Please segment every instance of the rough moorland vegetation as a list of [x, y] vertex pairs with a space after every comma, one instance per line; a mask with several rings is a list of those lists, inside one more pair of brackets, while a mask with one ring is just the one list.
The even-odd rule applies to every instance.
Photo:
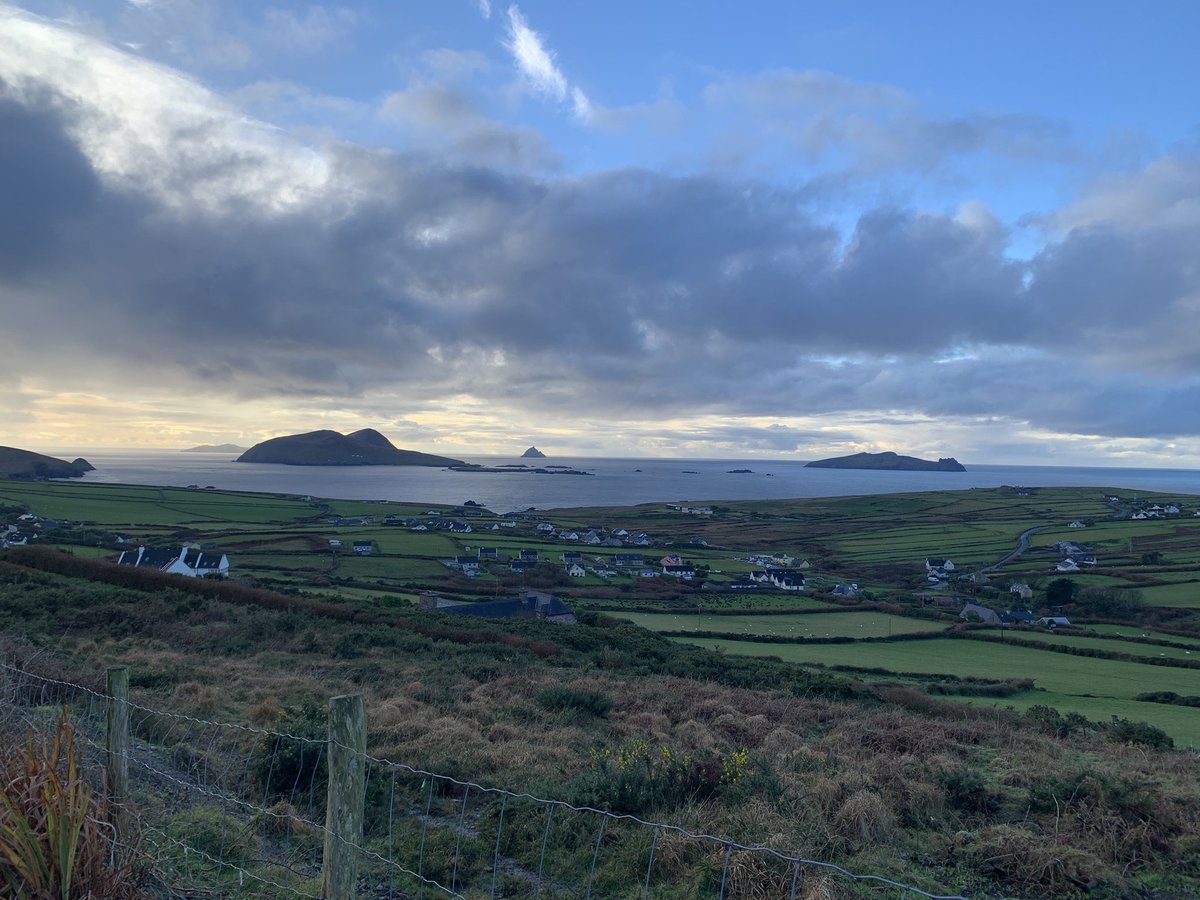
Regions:
[[[371, 751], [439, 772], [665, 820], [834, 861], [922, 886], [980, 896], [1189, 896], [1200, 890], [1200, 780], [1193, 755], [1164, 749], [1160, 732], [1130, 723], [1098, 723], [1043, 707], [1021, 713], [947, 703], [909, 685], [868, 684], [775, 662], [711, 654], [595, 613], [576, 629], [531, 622], [452, 621], [408, 609], [387, 609], [130, 572], [55, 551], [10, 551], [0, 563], [0, 622], [7, 658], [88, 684], [110, 662], [128, 663], [137, 695], [194, 715], [293, 727], [332, 694], [361, 690], [368, 702]], [[831, 879], [813, 887], [830, 896], [853, 895], [853, 886]]]

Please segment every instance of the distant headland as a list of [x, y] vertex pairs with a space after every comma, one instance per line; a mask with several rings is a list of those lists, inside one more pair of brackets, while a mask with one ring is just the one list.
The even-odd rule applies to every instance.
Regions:
[[187, 448], [181, 452], [196, 452], [227, 453], [241, 453], [245, 452], [247, 448], [228, 443], [216, 445], [203, 445]]
[[372, 429], [362, 429], [346, 436], [330, 429], [270, 439], [256, 445], [240, 455], [236, 462], [269, 463], [303, 466], [364, 466], [375, 465], [460, 466], [465, 464], [456, 459], [397, 448], [382, 434]]
[[936, 462], [898, 454], [888, 451], [879, 453], [862, 453], [808, 462], [805, 467], [848, 469], [965, 472], [966, 470], [954, 457], [939, 458]]
[[535, 446], [531, 446], [522, 454], [522, 458], [546, 458], [546, 454], [541, 451]]
[[78, 458], [70, 462], [61, 459], [11, 447], [0, 447], [0, 477], [18, 479], [61, 478], [81, 477], [87, 472], [95, 469], [86, 459]]

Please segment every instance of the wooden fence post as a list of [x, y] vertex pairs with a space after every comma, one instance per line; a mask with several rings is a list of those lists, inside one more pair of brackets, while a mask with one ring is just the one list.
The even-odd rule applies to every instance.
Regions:
[[328, 723], [328, 762], [326, 832], [324, 842], [322, 876], [322, 896], [328, 900], [347, 900], [355, 895], [359, 847], [362, 843], [365, 795], [366, 714], [362, 694], [336, 696], [330, 700]]
[[106, 692], [109, 696], [107, 716], [105, 786], [110, 810], [110, 818], [116, 832], [118, 841], [124, 842], [129, 836], [128, 791], [128, 756], [130, 744], [130, 711], [128, 703], [129, 679], [129, 666], [118, 665], [107, 668], [107, 685]]

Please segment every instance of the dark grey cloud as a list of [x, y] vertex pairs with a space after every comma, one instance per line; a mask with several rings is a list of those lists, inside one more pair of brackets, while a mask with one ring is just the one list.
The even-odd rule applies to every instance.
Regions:
[[[1200, 432], [1200, 380], [1194, 346], [1197, 284], [1195, 221], [1181, 215], [1131, 230], [1095, 218], [1064, 233], [1028, 264], [1008, 257], [1004, 230], [985, 216], [933, 214], [880, 206], [861, 217], [848, 239], [812, 214], [808, 192], [708, 176], [674, 177], [638, 169], [549, 178], [461, 157], [384, 151], [343, 144], [306, 152], [230, 127], [223, 108], [185, 122], [160, 122], [136, 176], [97, 173], [81, 139], [96, 123], [50, 93], [9, 88], [0, 97], [0, 186], [14, 202], [0, 204], [0, 233], [14, 238], [0, 258], [0, 312], [6, 324], [0, 347], [9, 359], [51, 368], [67, 382], [103, 371], [128, 390], [278, 398], [280, 404], [387, 392], [429, 409], [442, 397], [464, 393], [512, 410], [646, 420], [697, 415], [781, 418], [866, 410], [1028, 421], [1043, 429], [1102, 435], [1167, 436]], [[732, 428], [710, 438], [782, 450], [810, 440], [808, 432]]]
[[75, 217], [85, 212], [94, 201], [99, 190], [99, 183], [87, 158], [74, 141], [63, 131], [64, 103], [49, 90], [34, 90], [28, 102], [18, 102], [0, 80], [0, 273], [14, 276], [53, 264], [64, 232]]

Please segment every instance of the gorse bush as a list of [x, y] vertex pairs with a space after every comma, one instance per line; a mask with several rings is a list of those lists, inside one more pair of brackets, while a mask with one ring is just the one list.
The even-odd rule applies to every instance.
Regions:
[[653, 746], [642, 740], [634, 740], [617, 748], [599, 747], [592, 751], [593, 767], [573, 780], [569, 787], [575, 802], [609, 809], [615, 812], [637, 814], [665, 808], [671, 808], [712, 798], [725, 789], [742, 781], [747, 775], [749, 756], [745, 749], [737, 749], [723, 755], [694, 756], [665, 746]]
[[4, 754], [0, 763], [0, 895], [36, 899], [85, 897], [100, 900], [138, 897], [140, 877], [132, 863], [115, 863], [110, 832], [106, 833], [107, 810], [81, 773], [81, 754], [75, 742], [75, 732], [65, 715], [52, 732], [39, 740], [31, 731], [24, 746]]
[[561, 687], [550, 687], [537, 694], [537, 703], [547, 710], [558, 710], [584, 714], [600, 718], [606, 717], [612, 708], [613, 702], [610, 697], [595, 691], [584, 691]]

